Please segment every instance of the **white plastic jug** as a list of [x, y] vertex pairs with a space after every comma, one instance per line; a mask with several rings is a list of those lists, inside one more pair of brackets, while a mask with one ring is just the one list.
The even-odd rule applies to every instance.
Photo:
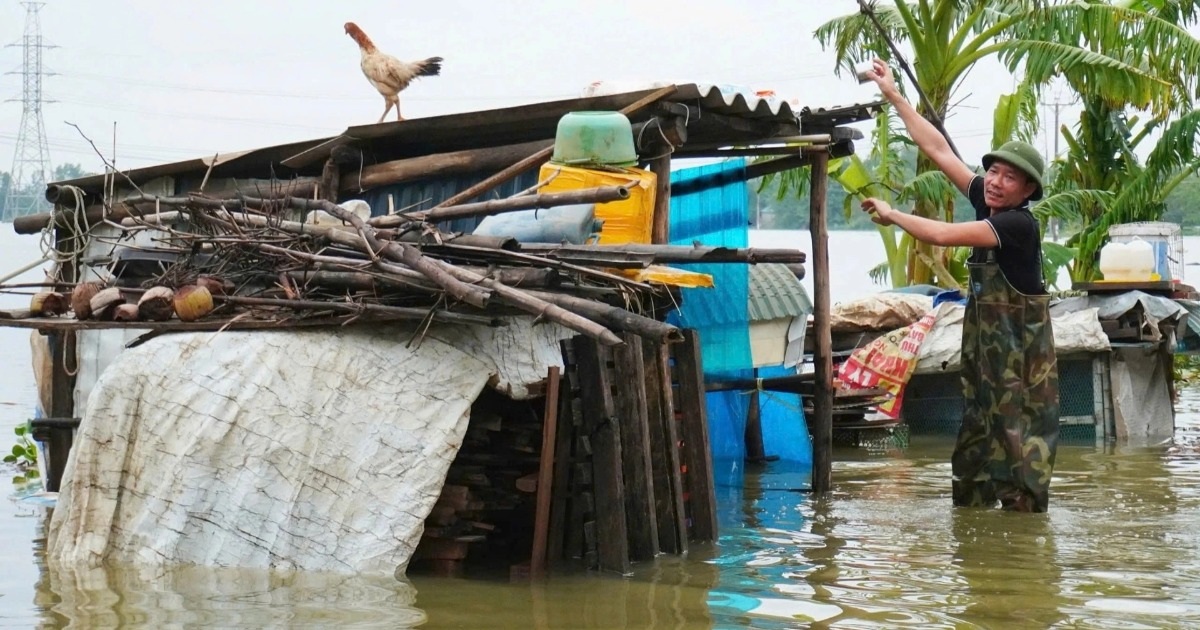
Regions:
[[1154, 279], [1155, 271], [1154, 251], [1152, 245], [1137, 237], [1127, 243], [1110, 242], [1103, 247], [1100, 254], [1100, 269], [1105, 281], [1129, 282], [1150, 281]]

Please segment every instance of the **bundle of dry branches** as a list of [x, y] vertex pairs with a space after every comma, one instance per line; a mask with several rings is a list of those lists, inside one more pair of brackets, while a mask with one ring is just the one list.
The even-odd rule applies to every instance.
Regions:
[[[281, 325], [302, 325], [316, 321], [352, 322], [404, 319], [477, 325], [503, 325], [505, 316], [523, 313], [560, 324], [608, 345], [621, 344], [619, 333], [628, 331], [661, 343], [680, 339], [680, 330], [661, 321], [661, 315], [678, 300], [669, 287], [631, 280], [616, 270], [673, 262], [803, 262], [803, 253], [790, 250], [755, 250], [646, 245], [617, 246], [539, 245], [525, 252], [513, 239], [443, 233], [430, 221], [622, 197], [629, 193], [612, 187], [573, 192], [568, 195], [525, 195], [495, 202], [444, 207], [433, 212], [390, 215], [367, 220], [333, 202], [298, 197], [213, 199], [201, 196], [174, 197], [138, 196], [122, 201], [127, 210], [119, 225], [127, 237], [141, 230], [155, 230], [156, 252], [170, 254], [158, 273], [117, 277], [112, 288], [90, 283], [77, 285], [69, 299], [76, 320], [154, 322], [163, 330], [176, 320], [187, 322], [273, 321]], [[297, 221], [317, 210], [338, 221]], [[41, 315], [59, 314], [45, 308]]]

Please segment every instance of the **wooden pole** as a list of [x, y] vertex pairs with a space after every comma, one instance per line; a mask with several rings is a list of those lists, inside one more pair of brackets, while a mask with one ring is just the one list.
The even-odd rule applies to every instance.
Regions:
[[547, 141], [539, 140], [532, 142], [496, 147], [458, 151], [395, 160], [363, 167], [360, 174], [357, 169], [347, 171], [341, 180], [340, 187], [342, 192], [353, 194], [369, 189], [422, 179], [454, 174], [496, 170], [504, 168], [544, 147]]
[[693, 329], [684, 329], [684, 342], [674, 344], [676, 370], [679, 384], [676, 406], [681, 415], [680, 427], [683, 443], [683, 460], [686, 467], [686, 481], [691, 511], [691, 539], [700, 542], [716, 542], [718, 532], [712, 458], [709, 440], [701, 347], [698, 333]]
[[[546, 147], [515, 164], [437, 204], [434, 209], [459, 204], [483, 194], [531, 169], [539, 166], [550, 158], [553, 152], [553, 142]], [[676, 86], [670, 85], [655, 91], [627, 106], [618, 111], [627, 116], [637, 112], [672, 94], [677, 90]]]
[[605, 186], [593, 188], [551, 193], [534, 194], [440, 208], [427, 211], [417, 211], [383, 216], [370, 219], [366, 223], [377, 228], [397, 227], [413, 221], [423, 221], [433, 223], [462, 218], [486, 216], [531, 209], [556, 207], [566, 205], [593, 203], [603, 203], [626, 199], [630, 196], [629, 188], [621, 186]]
[[655, 196], [652, 220], [651, 242], [655, 244], [664, 244], [669, 242], [670, 199], [671, 153], [666, 153], [650, 161], [650, 170], [656, 174]]
[[545, 573], [552, 493], [553, 489], [556, 437], [558, 418], [560, 379], [560, 369], [556, 366], [551, 366], [548, 373], [543, 425], [543, 434], [539, 465], [534, 527], [533, 546], [530, 565], [531, 573], [535, 576], [541, 576]]
[[812, 491], [819, 493], [831, 491], [832, 461], [832, 417], [833, 391], [832, 346], [830, 323], [830, 279], [827, 222], [827, 154], [814, 154], [811, 173], [810, 202], [810, 235], [811, 239], [814, 291], [813, 308], [814, 324], [814, 367], [816, 387], [812, 436], [813, 453]]
[[[747, 421], [744, 434], [746, 453], [746, 461], [760, 463], [767, 460], [762, 432], [761, 417], [760, 390], [755, 388], [750, 391], [749, 405], [747, 413]], [[758, 371], [756, 367], [754, 373], [757, 377]]]

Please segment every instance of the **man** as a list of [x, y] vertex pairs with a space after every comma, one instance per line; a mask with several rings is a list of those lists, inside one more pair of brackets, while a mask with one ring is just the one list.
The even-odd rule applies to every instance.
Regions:
[[1046, 512], [1059, 428], [1058, 372], [1047, 296], [1042, 279], [1039, 224], [1029, 211], [1029, 201], [1041, 199], [1043, 160], [1034, 148], [1023, 142], [1009, 142], [981, 159], [987, 174], [979, 176], [954, 154], [947, 140], [902, 97], [887, 66], [877, 58], [869, 75], [904, 122], [914, 142], [968, 198], [976, 211], [975, 222], [949, 223], [902, 213], [880, 199], [866, 199], [862, 205], [876, 223], [898, 226], [919, 240], [939, 246], [969, 246], [975, 248], [969, 261], [970, 289], [964, 319], [961, 363], [965, 403], [963, 421], [952, 458], [954, 504], [958, 506], [993, 506], [998, 500], [1006, 510]]

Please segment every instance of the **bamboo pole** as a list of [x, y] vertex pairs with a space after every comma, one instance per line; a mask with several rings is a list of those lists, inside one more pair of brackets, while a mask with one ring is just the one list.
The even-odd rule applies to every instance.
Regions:
[[[456, 205], [485, 193], [531, 169], [539, 166], [551, 157], [555, 145], [552, 143], [537, 152], [488, 178], [454, 195], [433, 207], [438, 208]], [[645, 108], [674, 93], [677, 89], [675, 85], [669, 85], [651, 93], [620, 110], [621, 114], [628, 116]]]
[[617, 260], [624, 256], [643, 260], [650, 264], [693, 263], [697, 262], [762, 263], [781, 263], [785, 264], [804, 263], [807, 257], [804, 251], [789, 249], [768, 249], [683, 246], [659, 244], [631, 244], [616, 245], [521, 244], [521, 252], [552, 258], [565, 259], [576, 257], [589, 259], [600, 256], [607, 256]]

